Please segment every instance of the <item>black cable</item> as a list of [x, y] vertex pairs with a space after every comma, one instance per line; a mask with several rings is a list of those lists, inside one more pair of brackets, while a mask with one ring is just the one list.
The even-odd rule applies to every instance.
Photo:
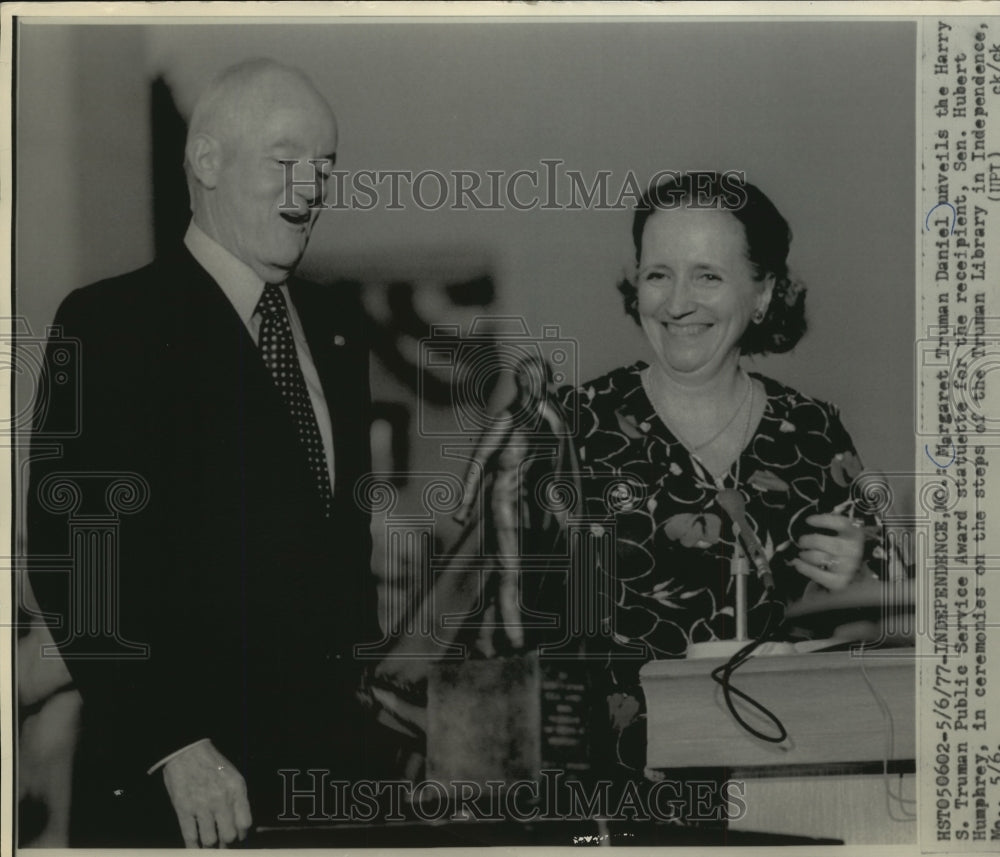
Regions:
[[[774, 622], [775, 617], [783, 605], [775, 600], [768, 600], [767, 604], [771, 608], [764, 628], [760, 636], [738, 651], [725, 663], [714, 669], [711, 674], [712, 679], [722, 687], [725, 703], [732, 717], [750, 734], [762, 740], [777, 744], [783, 742], [788, 736], [787, 731], [780, 719], [762, 704], [731, 684], [732, 674], [748, 660], [755, 650], [774, 636], [778, 626]], [[760, 731], [748, 723], [737, 710], [732, 698], [734, 696], [741, 699], [768, 719], [777, 727], [778, 735], [770, 735]]]

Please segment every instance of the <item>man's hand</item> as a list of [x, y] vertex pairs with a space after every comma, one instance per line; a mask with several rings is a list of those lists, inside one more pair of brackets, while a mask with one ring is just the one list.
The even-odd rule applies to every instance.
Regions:
[[225, 847], [238, 839], [243, 840], [251, 826], [252, 821], [244, 778], [210, 742], [206, 741], [191, 747], [169, 761], [163, 768], [164, 782], [178, 818], [186, 847]]

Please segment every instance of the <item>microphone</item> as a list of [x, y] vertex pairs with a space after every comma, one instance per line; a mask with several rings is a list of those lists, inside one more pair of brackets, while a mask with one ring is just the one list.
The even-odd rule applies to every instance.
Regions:
[[745, 510], [745, 503], [742, 495], [737, 490], [729, 488], [719, 490], [716, 498], [719, 505], [729, 516], [736, 527], [745, 550], [758, 575], [768, 593], [772, 593], [775, 587], [772, 573], [762, 545], [746, 519]]

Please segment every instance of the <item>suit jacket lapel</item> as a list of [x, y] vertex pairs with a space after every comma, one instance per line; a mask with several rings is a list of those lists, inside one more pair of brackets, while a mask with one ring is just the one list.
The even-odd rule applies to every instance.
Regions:
[[[231, 352], [234, 339], [240, 342], [240, 351], [258, 351], [245, 325], [222, 290], [183, 245], [177, 253], [165, 262], [166, 277], [170, 282], [170, 294], [176, 297], [173, 307], [175, 315], [169, 321], [169, 329], [175, 332], [198, 336], [203, 347]], [[207, 354], [206, 359], [219, 355]]]
[[[262, 445], [288, 447], [301, 462], [303, 474], [309, 475], [292, 420], [244, 323], [220, 288], [183, 246], [165, 262], [165, 278], [173, 284], [172, 318], [166, 319], [167, 336], [176, 338], [200, 378], [191, 381], [210, 390], [219, 383], [230, 384], [238, 377], [246, 410], [245, 427]], [[367, 375], [365, 371], [365, 390], [359, 390], [351, 355], [360, 332], [350, 328], [360, 322], [356, 313], [346, 311], [336, 290], [292, 278], [288, 284], [290, 296], [297, 310], [330, 413], [334, 446], [335, 494], [349, 490], [358, 472], [367, 470], [367, 413], [363, 411], [366, 405]], [[224, 389], [220, 395], [229, 399]]]
[[301, 460], [303, 474], [308, 472], [292, 420], [251, 335], [223, 291], [185, 248], [181, 249], [164, 264], [171, 302], [170, 315], [165, 321], [165, 332], [168, 343], [173, 338], [187, 372], [187, 383], [212, 398], [223, 408], [241, 408], [241, 414], [232, 416], [241, 423], [246, 438], [258, 448], [270, 450], [271, 458], [280, 448], [289, 451], [279, 459], [285, 462]]

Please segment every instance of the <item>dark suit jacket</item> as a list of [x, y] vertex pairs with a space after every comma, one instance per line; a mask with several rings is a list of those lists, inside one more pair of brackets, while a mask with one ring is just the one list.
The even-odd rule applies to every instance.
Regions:
[[[149, 486], [144, 509], [121, 516], [118, 531], [118, 634], [151, 647], [148, 659], [68, 659], [67, 664], [85, 702], [76, 779], [74, 844], [130, 844], [104, 835], [126, 815], [139, 816], [135, 844], [151, 844], [154, 809], [129, 807], [130, 798], [147, 793], [166, 799], [161, 775], [145, 776], [149, 765], [189, 743], [208, 736], [248, 779], [255, 822], [265, 821], [282, 786], [278, 767], [328, 768], [333, 778], [351, 778], [364, 771], [368, 747], [354, 696], [361, 664], [353, 657], [353, 646], [380, 638], [370, 559], [369, 517], [353, 499], [355, 481], [370, 468], [368, 358], [357, 297], [297, 280], [288, 283], [331, 411], [335, 451], [335, 511], [331, 521], [322, 517], [294, 426], [251, 337], [220, 288], [183, 248], [137, 271], [75, 291], [63, 302], [54, 323], [80, 342], [79, 436], [65, 441], [62, 457], [32, 462], [28, 516], [29, 551], [35, 556], [70, 554], [68, 515], [41, 501], [38, 490], [48, 474], [134, 473]], [[34, 574], [31, 581], [43, 610], [67, 618], [70, 589], [65, 575]], [[52, 384], [52, 398], [37, 420], [37, 434], [73, 421], [74, 401]], [[86, 491], [76, 517], [97, 510]], [[65, 626], [52, 632], [72, 655]], [[164, 828], [176, 837], [177, 823], [167, 811]], [[78, 580], [90, 573], [80, 560], [73, 571]]]

